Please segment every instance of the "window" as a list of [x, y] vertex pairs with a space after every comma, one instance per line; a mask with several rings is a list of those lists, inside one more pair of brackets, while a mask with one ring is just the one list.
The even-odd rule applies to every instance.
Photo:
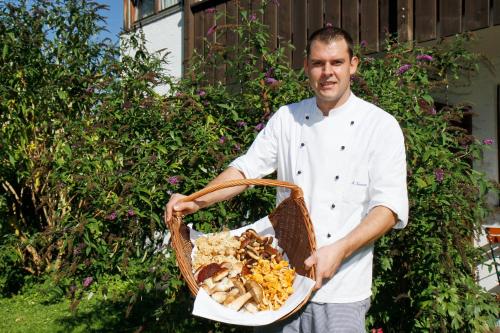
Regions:
[[150, 20], [155, 20], [156, 17], [160, 15], [169, 15], [182, 9], [181, 0], [124, 0], [124, 29], [127, 30], [131, 29], [139, 21], [145, 24]]
[[137, 9], [138, 19], [141, 19], [151, 15], [155, 13], [155, 0], [139, 0], [137, 4]]
[[161, 0], [161, 9], [165, 9], [176, 4], [180, 2], [180, 0]]

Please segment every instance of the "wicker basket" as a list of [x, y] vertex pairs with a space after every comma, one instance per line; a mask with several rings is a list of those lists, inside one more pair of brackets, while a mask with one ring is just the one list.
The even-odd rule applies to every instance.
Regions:
[[[291, 195], [272, 211], [268, 216], [274, 229], [278, 244], [285, 252], [291, 265], [298, 274], [314, 279], [314, 269], [305, 269], [304, 260], [317, 248], [312, 224], [304, 202], [302, 189], [296, 185], [282, 181], [265, 179], [243, 179], [224, 182], [201, 190], [182, 199], [183, 202], [192, 201], [206, 194], [225, 188], [244, 185], [257, 185], [283, 187], [291, 189]], [[167, 220], [165, 210], [164, 220], [171, 233], [172, 245], [176, 253], [177, 260], [181, 273], [193, 295], [198, 293], [199, 288], [192, 272], [191, 253], [194, 245], [190, 242], [189, 228], [183, 223], [181, 214], [173, 214], [172, 220]], [[294, 310], [281, 319], [287, 317], [301, 308], [308, 301], [309, 295]]]

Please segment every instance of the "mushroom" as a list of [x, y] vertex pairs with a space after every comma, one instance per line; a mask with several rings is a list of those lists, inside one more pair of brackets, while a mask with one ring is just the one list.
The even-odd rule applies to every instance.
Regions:
[[237, 262], [233, 264], [231, 269], [229, 273], [230, 278], [231, 277], [235, 277], [239, 274], [241, 273], [243, 267], [243, 263], [239, 262]]
[[245, 310], [251, 313], [254, 313], [258, 311], [258, 308], [256, 303], [252, 302], [247, 302], [244, 306]]
[[212, 298], [219, 303], [223, 303], [226, 300], [228, 293], [223, 291], [217, 291], [211, 295]]
[[231, 280], [236, 290], [238, 290], [238, 294], [241, 295], [245, 294], [246, 292], [246, 290], [242, 282], [237, 278], [232, 278]]
[[225, 292], [232, 288], [234, 285], [232, 281], [228, 278], [223, 278], [222, 280], [214, 284], [216, 285], [211, 289], [212, 293], [223, 291]]
[[232, 295], [229, 294], [226, 298], [222, 304], [225, 304], [223, 305], [227, 306], [233, 301], [236, 299], [236, 296]]
[[201, 285], [204, 289], [210, 289], [214, 288], [215, 284], [216, 283], [214, 283], [212, 278], [209, 278], [205, 279]]
[[215, 282], [219, 281], [223, 279], [229, 274], [229, 270], [226, 268], [222, 268], [213, 275], [212, 276], [213, 281]]
[[215, 263], [212, 263], [202, 266], [195, 272], [194, 276], [199, 284], [205, 281], [206, 279], [211, 277], [215, 275], [215, 274], [223, 269], [220, 264]]
[[261, 286], [256, 282], [252, 280], [248, 280], [245, 284], [245, 287], [248, 291], [244, 294], [240, 296], [233, 301], [228, 305], [229, 308], [237, 311], [247, 302], [252, 298], [258, 305], [262, 301], [263, 297], [263, 290]]

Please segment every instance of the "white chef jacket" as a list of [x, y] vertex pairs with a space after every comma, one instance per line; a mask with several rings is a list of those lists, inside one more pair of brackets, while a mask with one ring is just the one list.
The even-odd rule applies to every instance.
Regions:
[[[352, 93], [345, 104], [333, 109], [326, 118], [317, 106], [315, 97], [294, 104], [283, 106], [271, 117], [266, 126], [258, 135], [246, 154], [233, 161], [230, 165], [241, 171], [248, 178], [260, 178], [277, 171], [277, 179], [298, 184], [303, 189], [305, 202], [313, 224], [318, 248], [332, 243], [345, 236], [358, 225], [371, 209], [380, 205], [387, 207], [397, 214], [398, 221], [395, 228], [404, 228], [408, 219], [408, 204], [406, 182], [406, 160], [403, 134], [395, 118], [378, 107], [359, 98]], [[373, 244], [359, 250], [343, 262], [332, 279], [328, 280], [312, 297], [312, 301], [323, 303], [339, 303], [359, 301], [371, 296]], [[290, 190], [277, 188], [277, 204], [290, 195]]]

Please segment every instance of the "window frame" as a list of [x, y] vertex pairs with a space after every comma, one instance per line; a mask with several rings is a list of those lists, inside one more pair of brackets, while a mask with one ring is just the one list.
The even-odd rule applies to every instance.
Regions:
[[153, 13], [139, 19], [139, 14], [140, 12], [139, 7], [142, 0], [124, 0], [124, 19], [123, 26], [125, 31], [129, 31], [140, 25], [148, 24], [149, 23], [155, 21], [160, 18], [182, 10], [184, 4], [184, 0], [176, 0], [177, 2], [171, 5], [161, 9], [163, 0], [154, 0], [154, 11]]

